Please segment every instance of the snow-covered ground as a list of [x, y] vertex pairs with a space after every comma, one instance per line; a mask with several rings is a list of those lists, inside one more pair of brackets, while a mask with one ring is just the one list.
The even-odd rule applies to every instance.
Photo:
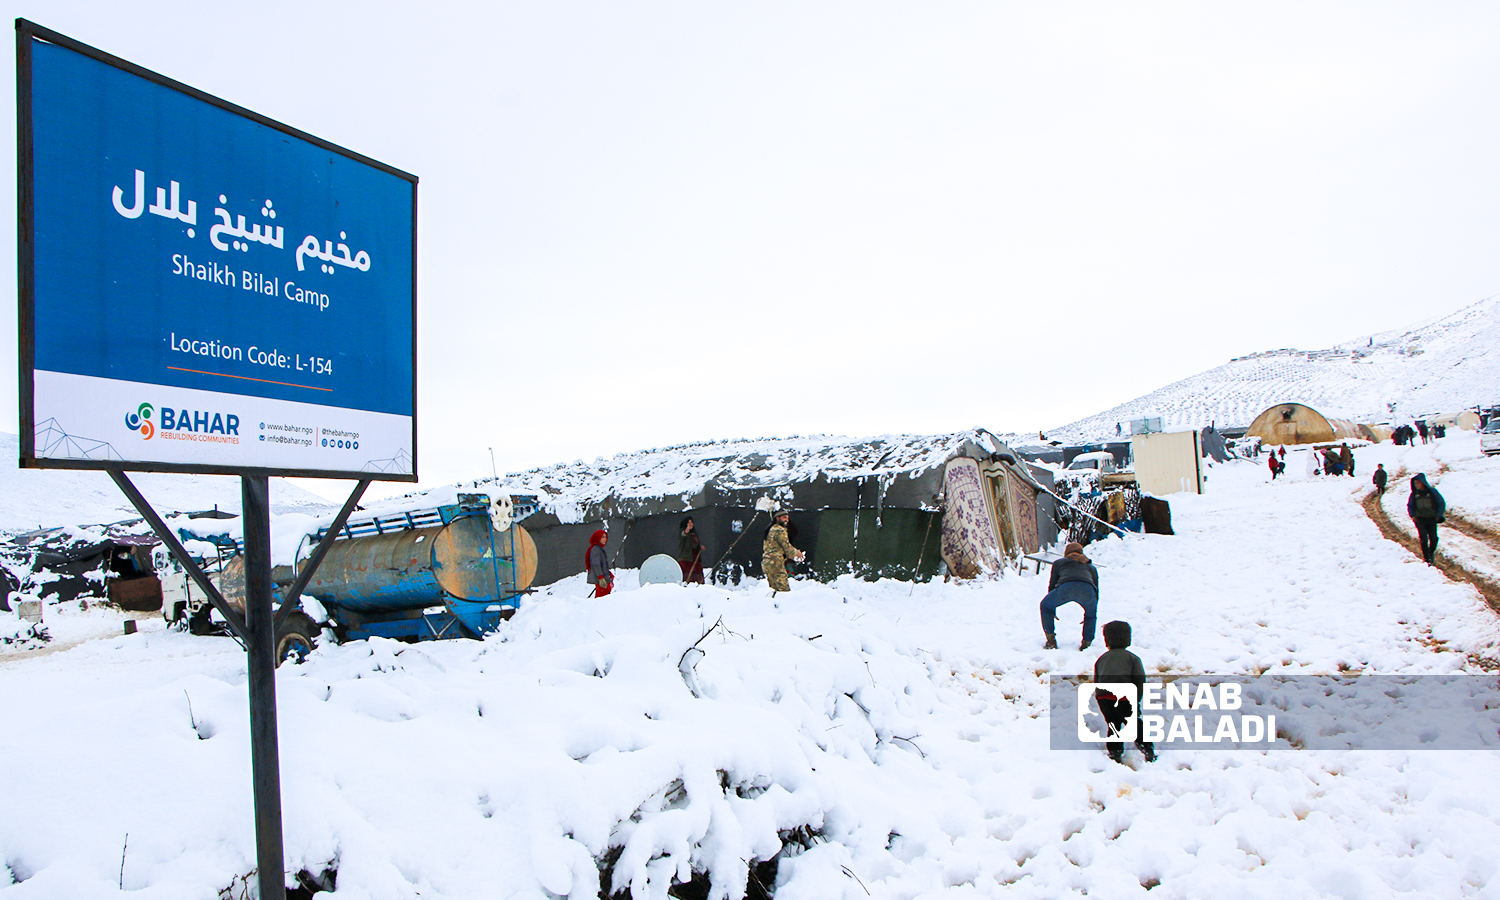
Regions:
[[[706, 872], [716, 896], [740, 897], [752, 863], [782, 853], [773, 887], [781, 900], [880, 897], [1500, 897], [1500, 747], [1491, 710], [1473, 711], [1482, 750], [1212, 750], [1163, 745], [1158, 763], [1111, 764], [1099, 750], [1049, 750], [1048, 680], [1086, 675], [1102, 647], [1077, 651], [1078, 608], [1062, 610], [1060, 651], [1042, 651], [1037, 606], [1046, 581], [1030, 575], [972, 584], [804, 583], [773, 599], [764, 585], [639, 587], [625, 571], [614, 596], [591, 600], [578, 577], [547, 587], [486, 642], [324, 644], [306, 663], [277, 673], [288, 871], [337, 872], [336, 898], [597, 897], [606, 862], [606, 889], [663, 898], [671, 881]], [[1289, 479], [1269, 483], [1265, 466], [1239, 462], [1211, 469], [1207, 495], [1171, 497], [1175, 535], [1110, 539], [1088, 548], [1101, 570], [1100, 621], [1130, 620], [1148, 674], [1422, 676], [1471, 671], [1500, 655], [1500, 623], [1477, 595], [1383, 538], [1358, 505], [1376, 462], [1412, 470], [1447, 462], [1441, 487], [1455, 506], [1493, 508], [1500, 460], [1476, 460], [1458, 436], [1430, 448], [1361, 447], [1358, 478], [1306, 478], [1301, 460], [1288, 456]], [[205, 898], [238, 884], [254, 863], [244, 656], [230, 639], [191, 637], [149, 621], [138, 634], [94, 637], [63, 650], [0, 654], [6, 726], [0, 733], [0, 893], [8, 898], [77, 897]], [[107, 613], [82, 621], [52, 609], [54, 634], [88, 635]]]

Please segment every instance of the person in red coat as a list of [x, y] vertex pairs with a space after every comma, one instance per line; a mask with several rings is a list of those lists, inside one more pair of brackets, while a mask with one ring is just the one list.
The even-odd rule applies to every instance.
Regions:
[[590, 539], [590, 544], [585, 557], [587, 578], [589, 583], [594, 585], [594, 590], [591, 596], [604, 597], [612, 591], [613, 577], [605, 549], [608, 539], [608, 532], [601, 529], [595, 531]]

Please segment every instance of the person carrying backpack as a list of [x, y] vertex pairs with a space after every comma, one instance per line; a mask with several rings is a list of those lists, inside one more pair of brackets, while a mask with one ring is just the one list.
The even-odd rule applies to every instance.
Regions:
[[1427, 481], [1425, 474], [1419, 473], [1410, 480], [1411, 490], [1407, 506], [1409, 515], [1418, 534], [1421, 551], [1427, 565], [1433, 565], [1438, 541], [1437, 525], [1445, 520], [1446, 504], [1444, 498]]

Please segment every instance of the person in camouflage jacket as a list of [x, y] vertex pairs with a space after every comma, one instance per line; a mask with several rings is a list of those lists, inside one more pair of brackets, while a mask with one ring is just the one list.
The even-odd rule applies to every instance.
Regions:
[[787, 525], [789, 521], [789, 513], [783, 510], [776, 514], [764, 540], [763, 546], [762, 569], [773, 592], [784, 592], [790, 590], [785, 561], [789, 558], [800, 561], [804, 558], [804, 553], [792, 546], [787, 535]]

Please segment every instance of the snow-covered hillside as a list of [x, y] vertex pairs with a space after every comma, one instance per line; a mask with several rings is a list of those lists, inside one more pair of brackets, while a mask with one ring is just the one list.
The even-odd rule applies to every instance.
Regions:
[[1118, 424], [1127, 435], [1131, 419], [1160, 416], [1167, 430], [1249, 424], [1262, 410], [1281, 402], [1302, 402], [1324, 413], [1363, 422], [1387, 422], [1500, 402], [1500, 295], [1480, 301], [1454, 313], [1406, 329], [1384, 332], [1318, 351], [1273, 350], [1242, 357], [1081, 420], [1047, 431], [1049, 438], [1075, 444], [1115, 438]]
[[[15, 534], [58, 525], [103, 524], [135, 518], [139, 515], [107, 474], [97, 471], [20, 469], [13, 463], [18, 457], [18, 436], [0, 433], [0, 458], [11, 462], [0, 466], [0, 534]], [[131, 473], [131, 479], [161, 514], [218, 508], [238, 513], [240, 506], [240, 479], [231, 476]], [[338, 504], [309, 492], [279, 477], [271, 481], [269, 494], [273, 513], [319, 514], [337, 510]]]

